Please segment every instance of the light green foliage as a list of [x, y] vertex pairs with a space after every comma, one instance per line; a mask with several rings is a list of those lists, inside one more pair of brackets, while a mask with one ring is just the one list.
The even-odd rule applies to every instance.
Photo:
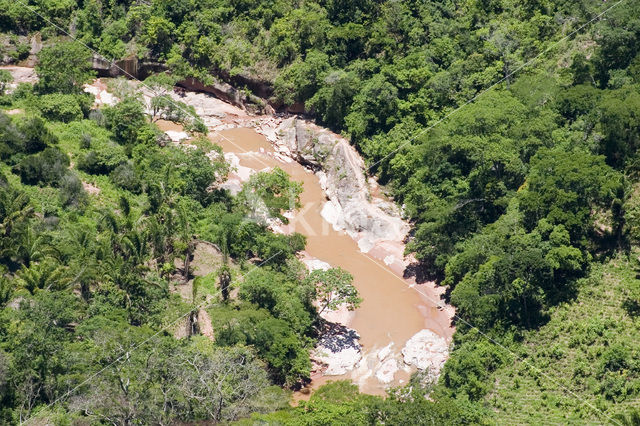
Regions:
[[285, 223], [288, 223], [288, 219], [282, 215], [283, 211], [294, 210], [300, 207], [300, 202], [299, 197], [302, 191], [302, 184], [298, 182], [291, 182], [288, 175], [281, 169], [276, 167], [272, 172], [260, 172], [252, 175], [250, 179], [244, 186], [238, 198], [243, 205], [246, 212], [259, 221], [263, 221], [268, 217], [278, 218]]
[[331, 382], [321, 387], [313, 394], [308, 402], [301, 401], [298, 407], [276, 412], [269, 415], [253, 415], [253, 421], [291, 425], [349, 424], [354, 425], [387, 424], [406, 424], [419, 425], [442, 424], [482, 424], [482, 412], [446, 397], [435, 397], [424, 398], [431, 388], [419, 385], [419, 377], [411, 379], [411, 389], [390, 391], [390, 395], [387, 399], [358, 393], [357, 386], [345, 381]]
[[39, 78], [37, 85], [39, 90], [45, 93], [59, 92], [69, 94], [82, 92], [82, 84], [89, 82], [93, 78], [94, 74], [91, 70], [91, 52], [77, 42], [60, 42], [44, 48], [38, 55], [38, 64], [35, 68]]
[[68, 122], [82, 119], [85, 112], [89, 110], [91, 101], [86, 103], [87, 98], [85, 96], [70, 94], [53, 93], [39, 97], [37, 105], [43, 116], [50, 120]]
[[9, 71], [5, 70], [0, 70], [0, 96], [4, 96], [7, 85], [13, 81], [13, 77]]
[[[570, 422], [583, 423], [596, 419], [607, 420], [603, 415], [626, 414], [635, 406], [640, 390], [640, 370], [637, 364], [637, 347], [628, 343], [638, 340], [637, 319], [624, 308], [630, 289], [638, 287], [635, 264], [620, 256], [603, 265], [595, 266], [590, 276], [579, 283], [577, 297], [574, 303], [565, 303], [551, 310], [548, 323], [539, 329], [524, 332], [522, 345], [511, 347], [520, 351], [518, 361], [505, 363], [492, 374], [486, 382], [494, 384], [484, 400], [495, 413], [494, 420], [499, 423], [507, 419], [513, 420], [516, 412], [519, 418], [534, 422]], [[575, 404], [576, 398], [583, 402]]]
[[326, 309], [334, 310], [345, 304], [348, 310], [354, 310], [359, 306], [362, 300], [358, 295], [358, 291], [352, 284], [353, 277], [346, 271], [340, 268], [332, 268], [327, 270], [316, 270], [311, 273], [307, 279], [308, 285], [315, 287], [315, 295], [314, 299], [317, 300], [320, 306], [320, 313]]

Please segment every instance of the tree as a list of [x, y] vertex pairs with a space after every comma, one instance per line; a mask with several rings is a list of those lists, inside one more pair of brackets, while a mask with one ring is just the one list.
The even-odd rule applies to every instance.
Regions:
[[142, 41], [150, 49], [153, 56], [163, 58], [167, 55], [170, 50], [172, 43], [172, 34], [175, 30], [175, 25], [165, 18], [158, 16], [151, 16], [146, 23], [142, 37]]
[[231, 280], [231, 271], [228, 265], [223, 265], [220, 269], [218, 273], [219, 285], [222, 296], [224, 302], [228, 301], [229, 297], [229, 291]]
[[44, 93], [50, 93], [57, 92], [70, 94], [82, 92], [82, 86], [90, 81], [95, 77], [95, 73], [91, 69], [91, 64], [92, 56], [90, 51], [83, 46], [76, 42], [59, 42], [43, 48], [38, 55], [38, 63], [35, 68], [39, 78], [37, 85], [38, 90]]
[[320, 313], [324, 312], [325, 309], [334, 310], [341, 306], [342, 304], [346, 304], [348, 310], [353, 310], [357, 308], [362, 301], [358, 294], [357, 290], [352, 284], [353, 276], [341, 268], [332, 268], [327, 270], [316, 270], [311, 273], [307, 279], [307, 282], [314, 286], [316, 290], [315, 298], [318, 302], [320, 306]]
[[71, 326], [82, 314], [82, 308], [74, 294], [62, 291], [39, 291], [35, 295], [23, 298], [19, 308], [9, 313], [17, 325], [11, 329], [6, 347], [12, 355], [14, 365], [18, 367], [11, 378], [12, 385], [16, 391], [16, 406], [21, 407], [22, 416], [28, 417], [32, 409], [39, 403], [48, 403], [53, 401], [67, 390], [64, 379], [69, 359], [68, 345], [72, 340]]
[[0, 185], [0, 260], [2, 264], [8, 266], [12, 269], [16, 269], [21, 259], [21, 247], [15, 242], [21, 240], [23, 235], [28, 232], [30, 219], [34, 216], [34, 210], [26, 193], [17, 190], [11, 187], [8, 184]]
[[13, 81], [13, 77], [11, 73], [9, 71], [5, 70], [0, 70], [0, 96], [3, 96], [8, 85]]
[[567, 152], [560, 150], [542, 150], [531, 160], [531, 169], [527, 179], [527, 188], [520, 193], [520, 207], [524, 214], [524, 224], [529, 229], [535, 227], [541, 219], [545, 218], [552, 224], [563, 225], [569, 233], [573, 244], [583, 243], [588, 232], [594, 223], [593, 209], [609, 210], [622, 182], [620, 174], [604, 163], [604, 157], [578, 151]]
[[244, 186], [242, 191], [238, 196], [238, 200], [242, 203], [250, 216], [260, 222], [264, 222], [267, 218], [272, 217], [277, 218], [284, 223], [288, 223], [288, 219], [281, 214], [288, 210], [294, 210], [300, 207], [300, 195], [302, 191], [302, 184], [298, 182], [291, 182], [286, 172], [277, 166], [272, 172], [260, 172], [252, 175], [250, 179]]
[[146, 119], [144, 112], [144, 108], [142, 104], [139, 100], [132, 97], [126, 97], [114, 106], [105, 108], [104, 113], [107, 120], [107, 126], [113, 132], [115, 137], [118, 142], [124, 145], [135, 145], [137, 140], [138, 133], [145, 127]]
[[143, 339], [138, 331], [112, 327], [96, 333], [93, 348], [99, 358], [110, 367], [89, 383], [86, 392], [73, 398], [71, 408], [75, 411], [81, 410], [91, 418], [116, 424], [170, 424], [179, 421], [232, 421], [256, 411], [260, 412], [284, 406], [285, 398], [283, 391], [271, 387], [263, 365], [248, 348], [216, 348], [206, 339], [195, 337], [180, 342], [170, 337], [155, 338], [138, 351], [132, 351], [125, 362], [110, 363], [135, 342]]

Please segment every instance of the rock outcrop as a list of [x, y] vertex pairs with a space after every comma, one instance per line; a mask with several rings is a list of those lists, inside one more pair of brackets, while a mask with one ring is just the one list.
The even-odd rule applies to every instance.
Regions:
[[424, 329], [419, 332], [409, 339], [402, 351], [405, 364], [412, 365], [421, 370], [427, 370], [433, 377], [437, 377], [448, 356], [448, 345], [445, 339], [439, 336], [430, 330]]
[[354, 330], [338, 324], [328, 323], [326, 329], [322, 333], [317, 345], [311, 355], [313, 360], [326, 366], [324, 370], [324, 375], [331, 376], [342, 375], [354, 369], [362, 357], [361, 348], [359, 342], [359, 336]]
[[337, 230], [344, 230], [357, 240], [361, 250], [366, 253], [381, 241], [402, 241], [408, 232], [410, 227], [401, 219], [400, 211], [391, 203], [372, 197], [365, 175], [366, 168], [363, 160], [347, 140], [310, 122], [296, 118], [290, 118], [283, 120], [271, 120], [256, 129], [270, 140], [280, 154], [290, 157], [316, 171], [324, 191], [329, 199], [322, 209], [322, 216]]

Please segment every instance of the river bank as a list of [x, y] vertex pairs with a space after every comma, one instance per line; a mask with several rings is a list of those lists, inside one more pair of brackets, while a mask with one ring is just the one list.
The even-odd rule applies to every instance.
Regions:
[[209, 126], [211, 139], [222, 146], [226, 158], [235, 167], [224, 186], [233, 192], [239, 191], [244, 181], [257, 171], [281, 167], [295, 180], [303, 183], [302, 209], [287, 214], [290, 224], [272, 226], [275, 232], [299, 232], [307, 237], [307, 246], [302, 258], [309, 269], [332, 267], [341, 267], [354, 275], [354, 283], [364, 300], [360, 308], [353, 312], [344, 310], [322, 314], [328, 321], [339, 325], [322, 338], [313, 356], [317, 368], [312, 378], [313, 389], [330, 379], [350, 379], [364, 392], [382, 395], [389, 386], [403, 385], [417, 368], [428, 371], [433, 376], [437, 376], [448, 354], [448, 349], [454, 330], [451, 326], [454, 309], [444, 304], [440, 297], [444, 290], [433, 283], [417, 284], [414, 278], [403, 278], [413, 258], [404, 256], [404, 241], [410, 226], [402, 220], [398, 207], [381, 195], [375, 179], [365, 177], [364, 162], [347, 140], [312, 123], [292, 117], [257, 116], [205, 94], [187, 92], [177, 99], [195, 108]]
[[[310, 268], [342, 267], [354, 276], [354, 283], [364, 300], [361, 306], [353, 312], [342, 310], [322, 313], [328, 324], [312, 356], [316, 367], [310, 387], [314, 388], [331, 379], [348, 379], [358, 384], [363, 392], [382, 395], [388, 387], [405, 384], [411, 373], [419, 368], [436, 377], [448, 354], [448, 348], [454, 330], [451, 326], [452, 308], [444, 305], [440, 298], [443, 290], [432, 283], [417, 284], [413, 278], [405, 279], [403, 275], [413, 259], [404, 256], [404, 241], [410, 226], [403, 221], [397, 207], [382, 195], [374, 179], [366, 177], [364, 162], [346, 139], [302, 119], [267, 115], [254, 115], [239, 107], [222, 101], [208, 94], [182, 91], [170, 95], [177, 100], [194, 107], [209, 129], [211, 139], [222, 146], [227, 160], [234, 168], [224, 186], [232, 192], [239, 190], [244, 182], [256, 171], [281, 167], [295, 180], [303, 183], [302, 206], [298, 211], [288, 213], [289, 225], [273, 224], [274, 232], [299, 232], [307, 237], [307, 247], [300, 259]], [[111, 104], [116, 101], [103, 80], [99, 79], [85, 89], [96, 97], [96, 106]], [[174, 143], [189, 147], [189, 136], [180, 126], [173, 123], [160, 121], [159, 125]], [[15, 76], [33, 79], [33, 73], [24, 68], [10, 67]], [[153, 94], [149, 90], [139, 86], [148, 104]]]

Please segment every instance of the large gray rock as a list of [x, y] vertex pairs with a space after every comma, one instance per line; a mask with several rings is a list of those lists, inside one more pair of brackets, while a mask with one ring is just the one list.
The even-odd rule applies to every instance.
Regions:
[[389, 203], [371, 203], [371, 195], [365, 177], [366, 168], [364, 162], [347, 140], [309, 122], [295, 118], [290, 118], [282, 121], [276, 130], [275, 145], [280, 152], [293, 158], [297, 161], [316, 170], [329, 201], [322, 210], [324, 218], [333, 225], [335, 229], [344, 230], [351, 233], [358, 238], [361, 249], [367, 253], [378, 241], [402, 241], [409, 229], [408, 225], [402, 220], [398, 211]]

